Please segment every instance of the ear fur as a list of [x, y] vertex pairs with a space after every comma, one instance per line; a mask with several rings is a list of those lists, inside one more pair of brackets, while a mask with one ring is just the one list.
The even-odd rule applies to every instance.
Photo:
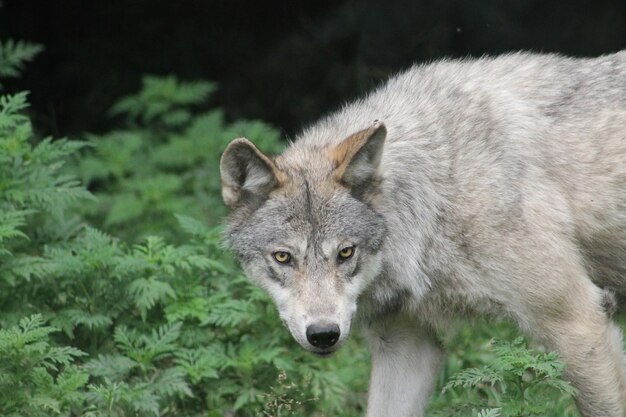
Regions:
[[241, 204], [247, 192], [257, 197], [264, 197], [283, 182], [284, 174], [278, 170], [273, 161], [256, 148], [255, 144], [244, 138], [240, 138], [232, 140], [223, 153], [220, 162], [220, 169], [223, 199], [226, 205], [233, 208]]
[[374, 125], [369, 128], [360, 131], [349, 136], [345, 139], [331, 151], [332, 157], [336, 161], [335, 178], [339, 181], [354, 189], [366, 186], [376, 178], [379, 164], [382, 156], [383, 147], [387, 132], [383, 123], [376, 121]]

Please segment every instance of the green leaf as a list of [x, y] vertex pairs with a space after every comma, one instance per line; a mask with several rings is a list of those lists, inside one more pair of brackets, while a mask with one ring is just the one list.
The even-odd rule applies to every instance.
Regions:
[[154, 307], [157, 303], [176, 298], [176, 294], [170, 284], [160, 281], [153, 277], [141, 278], [135, 280], [129, 285], [128, 290], [133, 298], [135, 304], [139, 310], [143, 319], [145, 320], [148, 311]]
[[37, 54], [43, 50], [42, 45], [21, 41], [15, 41], [11, 39], [4, 42], [0, 42], [0, 78], [17, 77], [20, 75], [24, 68], [24, 64], [29, 61], [32, 61]]

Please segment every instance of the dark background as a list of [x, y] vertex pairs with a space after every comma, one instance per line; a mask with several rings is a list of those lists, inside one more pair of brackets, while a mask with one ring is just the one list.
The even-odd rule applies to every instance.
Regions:
[[359, 95], [389, 75], [415, 63], [446, 57], [479, 56], [523, 49], [580, 56], [598, 55], [626, 48], [626, 0], [565, 1], [543, 0], [460, 0], [268, 1], [224, 0], [220, 1], [130, 0], [0, 0], [0, 39], [14, 38], [42, 43], [46, 49], [29, 67], [22, 79], [5, 83], [8, 90], [27, 89], [32, 90], [33, 116], [40, 132], [61, 136], [108, 129], [112, 122], [105, 112], [118, 97], [137, 91], [142, 74], [175, 74], [184, 80], [203, 79], [218, 81], [220, 88], [209, 105], [224, 107], [229, 118], [260, 118], [281, 127], [286, 135], [293, 135], [301, 127], [349, 99]]

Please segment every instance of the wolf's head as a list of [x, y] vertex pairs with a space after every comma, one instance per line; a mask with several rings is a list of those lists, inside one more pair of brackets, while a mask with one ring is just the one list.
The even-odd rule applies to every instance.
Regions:
[[323, 355], [335, 351], [348, 335], [358, 296], [380, 271], [382, 262], [381, 248], [385, 230], [382, 216], [374, 211], [368, 203], [376, 191], [379, 180], [378, 169], [386, 133], [384, 125], [377, 122], [372, 127], [358, 132], [332, 145], [323, 146], [293, 145], [275, 159], [268, 158], [246, 139], [234, 139], [225, 150], [220, 163], [223, 199], [232, 211], [227, 222], [226, 239], [241, 263], [248, 277], [267, 291], [276, 303], [281, 318], [297, 341], [307, 350]]

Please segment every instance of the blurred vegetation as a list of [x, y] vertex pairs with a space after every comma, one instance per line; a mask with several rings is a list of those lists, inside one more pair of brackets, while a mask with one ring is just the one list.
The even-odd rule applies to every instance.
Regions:
[[[315, 416], [358, 416], [364, 414], [369, 357], [357, 335], [335, 356], [324, 361], [301, 350], [283, 328], [269, 299], [249, 282], [219, 242], [219, 221], [225, 212], [219, 197], [218, 157], [228, 140], [244, 135], [269, 152], [280, 151], [279, 132], [260, 121], [226, 122], [221, 110], [197, 110], [216, 88], [209, 82], [183, 82], [174, 77], [145, 76], [140, 92], [120, 99], [109, 112], [124, 121], [123, 128], [100, 135], [85, 135], [82, 141], [35, 137], [27, 115], [27, 93], [0, 96], [0, 416]], [[510, 325], [480, 322], [471, 326], [461, 325], [443, 339], [450, 352], [429, 411], [431, 416], [576, 416], [569, 385], [561, 379], [562, 365], [554, 354], [528, 349]], [[40, 47], [25, 43], [3, 43], [0, 69], [12, 76]]]
[[390, 75], [413, 64], [446, 57], [464, 57], [524, 50], [561, 53], [578, 56], [595, 56], [626, 48], [626, 2], [622, 0], [569, 0], [565, 8], [562, 0], [474, 1], [444, 0], [321, 0], [289, 3], [279, 0], [252, 2], [246, 0], [178, 2], [167, 0], [150, 0], [86, 2], [82, 0], [5, 0], [0, 2], [0, 38], [27, 39], [45, 43], [47, 52], [30, 65], [23, 78], [5, 82], [13, 90], [31, 89], [31, 113], [40, 131], [57, 136], [77, 135], [85, 130], [107, 132], [113, 123], [103, 115], [119, 97], [139, 88], [141, 74], [175, 74], [184, 79], [205, 78], [218, 81], [221, 88], [211, 96], [209, 104], [224, 109], [230, 120], [254, 117], [270, 122], [290, 136], [347, 100], [358, 97]]

